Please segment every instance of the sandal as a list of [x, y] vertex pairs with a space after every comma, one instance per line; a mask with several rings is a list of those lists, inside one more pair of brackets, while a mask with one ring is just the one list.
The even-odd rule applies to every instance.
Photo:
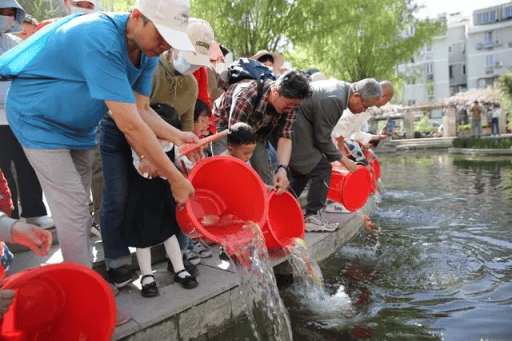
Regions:
[[192, 289], [198, 286], [198, 283], [195, 277], [189, 274], [189, 275], [183, 278], [179, 276], [180, 273], [185, 272], [188, 270], [184, 269], [174, 274], [174, 281], [180, 283], [184, 289]]
[[159, 292], [156, 281], [143, 285], [142, 283], [144, 279], [148, 277], [152, 277], [154, 279], [154, 275], [143, 275], [141, 279], [141, 283], [142, 287], [141, 294], [144, 297], [154, 297], [159, 295]]

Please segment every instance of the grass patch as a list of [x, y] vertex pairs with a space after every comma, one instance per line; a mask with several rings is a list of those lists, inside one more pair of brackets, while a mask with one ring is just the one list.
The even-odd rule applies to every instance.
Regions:
[[453, 140], [453, 147], [457, 148], [480, 149], [512, 149], [512, 137], [494, 138], [461, 137], [460, 137]]

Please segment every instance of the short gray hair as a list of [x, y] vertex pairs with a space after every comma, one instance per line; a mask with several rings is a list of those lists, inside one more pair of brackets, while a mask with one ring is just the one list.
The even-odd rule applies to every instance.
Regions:
[[379, 101], [381, 99], [382, 93], [380, 85], [374, 78], [368, 78], [352, 83], [351, 87], [352, 93], [358, 93], [361, 95], [363, 102], [375, 101]]

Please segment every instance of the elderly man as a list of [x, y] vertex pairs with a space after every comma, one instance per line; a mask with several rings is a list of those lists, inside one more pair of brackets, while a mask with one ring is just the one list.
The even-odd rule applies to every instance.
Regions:
[[332, 231], [337, 228], [337, 224], [331, 223], [324, 219], [320, 211], [325, 206], [331, 174], [331, 162], [339, 161], [352, 172], [356, 170], [356, 165], [345, 157], [336, 147], [331, 137], [331, 132], [346, 108], [357, 114], [366, 111], [368, 107], [375, 105], [381, 98], [381, 89], [378, 83], [372, 79], [366, 79], [352, 84], [332, 79], [314, 82], [310, 84], [313, 89], [313, 96], [302, 103], [296, 111], [296, 120], [293, 126], [292, 153], [290, 167], [291, 180], [290, 185], [290, 191], [298, 198], [309, 181], [310, 182], [305, 213], [306, 231]]
[[[194, 50], [187, 35], [188, 11], [188, 0], [139, 0], [135, 8], [129, 13], [104, 14], [100, 13], [77, 17], [68, 17], [56, 23], [53, 33], [34, 59], [21, 71], [13, 82], [7, 100], [7, 116], [14, 132], [20, 141], [41, 182], [54, 217], [64, 260], [91, 266], [91, 255], [88, 247], [91, 218], [88, 209], [92, 158], [90, 150], [96, 143], [95, 138], [96, 127], [103, 116], [109, 111], [112, 118], [134, 148], [154, 165], [168, 179], [177, 203], [185, 203], [194, 192], [192, 185], [174, 166], [160, 147], [157, 137], [179, 144], [198, 141], [194, 134], [181, 132], [164, 122], [149, 106], [149, 97], [151, 76], [160, 54], [172, 46], [184, 50]], [[124, 165], [118, 165], [119, 171]]]
[[[301, 71], [293, 70], [281, 76], [277, 81], [267, 80], [263, 86], [262, 94], [258, 102], [258, 85], [256, 80], [245, 80], [231, 85], [215, 103], [213, 109], [218, 131], [221, 131], [240, 121], [248, 123], [254, 129], [257, 136], [257, 146], [250, 161], [252, 166], [268, 186], [276, 185], [280, 194], [287, 189], [289, 183], [287, 173], [292, 147], [292, 125], [295, 118], [294, 110], [298, 107], [302, 100], [312, 95], [307, 75]], [[271, 174], [267, 146], [268, 137], [276, 128], [277, 142], [277, 157], [278, 165], [274, 178]], [[214, 154], [218, 155], [227, 150], [226, 138], [214, 144]]]
[[[370, 117], [369, 112], [357, 113], [353, 113], [350, 109], [345, 111], [333, 130], [332, 136], [336, 140], [338, 148], [341, 152], [346, 147], [353, 159], [357, 162], [368, 164], [368, 163], [360, 146], [359, 143], [368, 147], [371, 142], [375, 144], [387, 137], [387, 135], [376, 135], [365, 132], [363, 128]], [[380, 107], [386, 104], [394, 95], [394, 86], [388, 81], [383, 81], [378, 84], [380, 84], [382, 95], [381, 99], [374, 105]]]

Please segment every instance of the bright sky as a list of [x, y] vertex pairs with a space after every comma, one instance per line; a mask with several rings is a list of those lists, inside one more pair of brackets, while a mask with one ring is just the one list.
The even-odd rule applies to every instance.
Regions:
[[420, 5], [424, 5], [425, 8], [422, 9], [419, 14], [419, 17], [423, 17], [436, 18], [438, 13], [447, 12], [447, 14], [458, 12], [462, 12], [463, 15], [469, 15], [475, 10], [511, 2], [511, 0], [463, 0], [465, 1], [457, 0], [456, 1], [450, 0], [415, 0]]

